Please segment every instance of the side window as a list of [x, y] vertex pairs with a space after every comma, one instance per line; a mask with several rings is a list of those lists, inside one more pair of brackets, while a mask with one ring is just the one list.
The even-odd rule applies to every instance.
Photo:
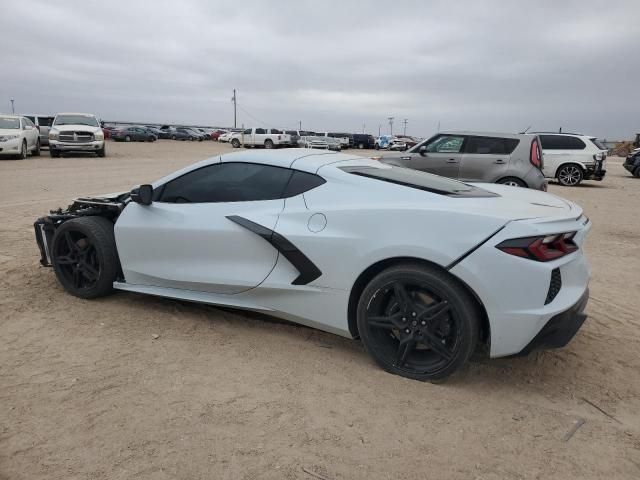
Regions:
[[493, 154], [497, 155], [504, 154], [511, 154], [520, 141], [516, 139], [489, 137], [483, 137], [469, 136], [465, 148], [465, 153], [476, 154]]
[[26, 116], [25, 118], [29, 119], [31, 122], [35, 124], [35, 117], [31, 116]]
[[22, 118], [23, 122], [23, 129], [28, 126], [35, 127], [35, 124], [28, 118], [27, 117], [24, 117]]
[[273, 166], [247, 163], [222, 163], [204, 167], [186, 174], [167, 183], [162, 190], [159, 201], [171, 203], [211, 203], [268, 200], [283, 198], [283, 193], [292, 174], [292, 170]]
[[258, 134], [266, 134], [266, 130], [262, 128], [256, 128], [255, 133]]
[[54, 119], [54, 117], [38, 117], [39, 125], [42, 126], [51, 127]]
[[436, 153], [460, 153], [462, 146], [464, 142], [464, 136], [443, 135], [438, 137], [426, 146], [427, 152]]
[[582, 150], [586, 148], [585, 143], [579, 138], [571, 136], [561, 135], [539, 135], [542, 145], [542, 150]]
[[250, 128], [245, 130], [244, 130], [243, 134], [246, 135], [250, 135], [252, 133], [252, 129]]
[[287, 198], [298, 195], [326, 183], [326, 181], [321, 177], [317, 175], [300, 171], [294, 171], [282, 197]]
[[275, 129], [271, 129], [270, 132], [272, 134], [282, 134], [283, 132], [281, 130]]

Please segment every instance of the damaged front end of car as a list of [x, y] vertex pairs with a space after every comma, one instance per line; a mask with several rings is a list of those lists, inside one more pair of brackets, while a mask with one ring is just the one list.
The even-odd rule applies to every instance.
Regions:
[[84, 197], [76, 199], [65, 209], [59, 208], [56, 210], [51, 210], [49, 215], [37, 219], [34, 224], [35, 234], [36, 239], [41, 255], [40, 264], [47, 267], [52, 267], [51, 251], [51, 247], [54, 235], [58, 227], [68, 220], [85, 216], [100, 216], [108, 219], [114, 223], [124, 208], [130, 200], [130, 192], [124, 192], [94, 197]]

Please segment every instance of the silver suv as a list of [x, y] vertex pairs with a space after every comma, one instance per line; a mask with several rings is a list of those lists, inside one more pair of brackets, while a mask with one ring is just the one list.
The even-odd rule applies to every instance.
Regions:
[[470, 132], [440, 132], [403, 153], [385, 155], [379, 158], [382, 162], [423, 171], [467, 182], [476, 182], [497, 183], [546, 191], [547, 182], [542, 172], [542, 153], [538, 136], [530, 134], [505, 134]]

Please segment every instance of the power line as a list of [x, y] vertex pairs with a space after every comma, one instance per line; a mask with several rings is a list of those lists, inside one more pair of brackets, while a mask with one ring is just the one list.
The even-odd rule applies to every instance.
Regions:
[[257, 118], [251, 114], [239, 104], [236, 104], [239, 109], [252, 119], [257, 122], [265, 126], [267, 126], [269, 125], [265, 122]]

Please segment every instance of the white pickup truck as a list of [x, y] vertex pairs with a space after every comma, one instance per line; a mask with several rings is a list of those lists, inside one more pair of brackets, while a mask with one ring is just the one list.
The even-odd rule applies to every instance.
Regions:
[[242, 145], [246, 147], [263, 147], [269, 149], [287, 146], [295, 146], [290, 135], [284, 133], [280, 130], [276, 129], [254, 128], [249, 128], [240, 133], [233, 136], [230, 141], [231, 145], [235, 148], [238, 148]]

